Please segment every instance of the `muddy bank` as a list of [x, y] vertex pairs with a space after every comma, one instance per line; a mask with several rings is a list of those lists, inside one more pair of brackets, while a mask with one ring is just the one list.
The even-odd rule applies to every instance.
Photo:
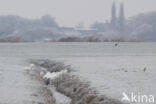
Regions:
[[[44, 71], [42, 69], [43, 67], [45, 71], [46, 69], [46, 72], [55, 73], [59, 72], [63, 70], [67, 70], [67, 72], [52, 78], [45, 78], [42, 76], [41, 76], [43, 79], [45, 83], [45, 84], [50, 85], [48, 84], [55, 86], [56, 90], [57, 91], [65, 95], [70, 98], [71, 98], [72, 102], [71, 100], [70, 104], [123, 104], [123, 103], [117, 100], [109, 98], [104, 95], [100, 95], [95, 89], [91, 88], [89, 82], [82, 81], [78, 76], [72, 75], [72, 69], [69, 65], [65, 65], [64, 63], [56, 61], [46, 60], [34, 60], [30, 62], [34, 64], [39, 68], [40, 68], [40, 71]], [[51, 75], [53, 75], [52, 73]]]

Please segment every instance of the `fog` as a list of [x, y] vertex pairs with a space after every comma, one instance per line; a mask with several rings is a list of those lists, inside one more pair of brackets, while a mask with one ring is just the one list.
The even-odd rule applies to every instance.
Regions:
[[[111, 7], [113, 0], [0, 0], [0, 15], [6, 15], [10, 14], [17, 15], [30, 18], [38, 18], [46, 14], [50, 14], [53, 17], [55, 17], [57, 22], [62, 26], [74, 26], [79, 23], [82, 22], [84, 22], [86, 26], [93, 23], [93, 22], [98, 21], [103, 22], [107, 20], [110, 20], [111, 12]], [[155, 7], [156, 1], [156, 0], [114, 0], [117, 4], [118, 7], [118, 5], [121, 1], [124, 2], [125, 8], [125, 14], [126, 18], [129, 17], [130, 17], [143, 12], [155, 11], [156, 9], [156, 5]]]

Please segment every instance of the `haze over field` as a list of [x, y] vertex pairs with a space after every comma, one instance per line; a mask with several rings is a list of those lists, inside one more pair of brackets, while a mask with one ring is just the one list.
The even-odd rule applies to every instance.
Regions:
[[156, 1], [154, 0], [110, 0], [91, 0], [93, 1], [85, 0], [76, 0], [78, 1], [68, 0], [64, 1], [58, 0], [45, 0], [47, 1], [39, 0], [18, 0], [10, 1], [6, 0], [0, 2], [0, 42], [37, 42], [41, 41], [55, 42], [139, 42], [148, 41], [146, 42], [156, 41], [156, 9], [155, 5]]
[[110, 14], [111, 6], [113, 1], [116, 1], [117, 3], [124, 2], [126, 14], [125, 13], [126, 17], [130, 17], [140, 13], [152, 11], [155, 11], [156, 9], [156, 5], [155, 7], [156, 1], [154, 0], [0, 0], [0, 14], [2, 15], [6, 15], [10, 14], [22, 16], [32, 18], [38, 18], [46, 14], [50, 14], [50, 15], [55, 17], [58, 22], [61, 26], [74, 26], [80, 22], [83, 22], [88, 26], [94, 22], [96, 21], [100, 21], [103, 22], [107, 20], [111, 20], [110, 19], [111, 12]]
[[[134, 104], [143, 104], [144, 102], [148, 104], [154, 103], [154, 98], [156, 95], [156, 71], [156, 7], [156, 0], [0, 0], [0, 82], [0, 104], [107, 104], [124, 104], [124, 101]], [[132, 98], [134, 94], [138, 94], [136, 100]]]

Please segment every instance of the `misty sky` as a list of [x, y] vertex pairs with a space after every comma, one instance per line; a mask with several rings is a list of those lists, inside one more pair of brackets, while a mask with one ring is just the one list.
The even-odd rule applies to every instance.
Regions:
[[[12, 14], [26, 17], [33, 18], [38, 18], [43, 15], [45, 14], [49, 14], [54, 17], [55, 17], [57, 22], [61, 25], [68, 26], [74, 26], [79, 23], [82, 22], [83, 22], [87, 25], [95, 22], [96, 21], [104, 22], [105, 21], [110, 19], [110, 15], [111, 5], [113, 1], [114, 0], [0, 0], [0, 15], [5, 15]], [[118, 6], [120, 2], [121, 1], [123, 1], [125, 5], [126, 18], [127, 17], [129, 17], [135, 15], [139, 13], [151, 11], [156, 11], [156, 0], [116, 0], [115, 0]]]

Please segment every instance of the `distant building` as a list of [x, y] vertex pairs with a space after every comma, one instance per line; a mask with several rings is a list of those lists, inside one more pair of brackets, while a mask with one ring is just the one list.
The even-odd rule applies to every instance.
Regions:
[[116, 15], [116, 4], [114, 1], [112, 5], [111, 16], [111, 20], [110, 25], [111, 23], [111, 28], [114, 30], [124, 31], [125, 21], [125, 17], [124, 8], [124, 4], [122, 3], [121, 2], [120, 7], [119, 16]]
[[75, 28], [71, 27], [60, 27], [59, 30], [65, 34], [67, 36], [74, 36], [81, 35], [79, 31], [75, 30]]
[[111, 25], [112, 29], [116, 29], [117, 23], [116, 8], [116, 4], [117, 3], [113, 2], [111, 12]]
[[118, 25], [120, 31], [124, 31], [125, 24], [125, 20], [124, 7], [123, 3], [120, 4], [120, 9], [118, 22], [119, 24], [118, 23], [119, 27]]

